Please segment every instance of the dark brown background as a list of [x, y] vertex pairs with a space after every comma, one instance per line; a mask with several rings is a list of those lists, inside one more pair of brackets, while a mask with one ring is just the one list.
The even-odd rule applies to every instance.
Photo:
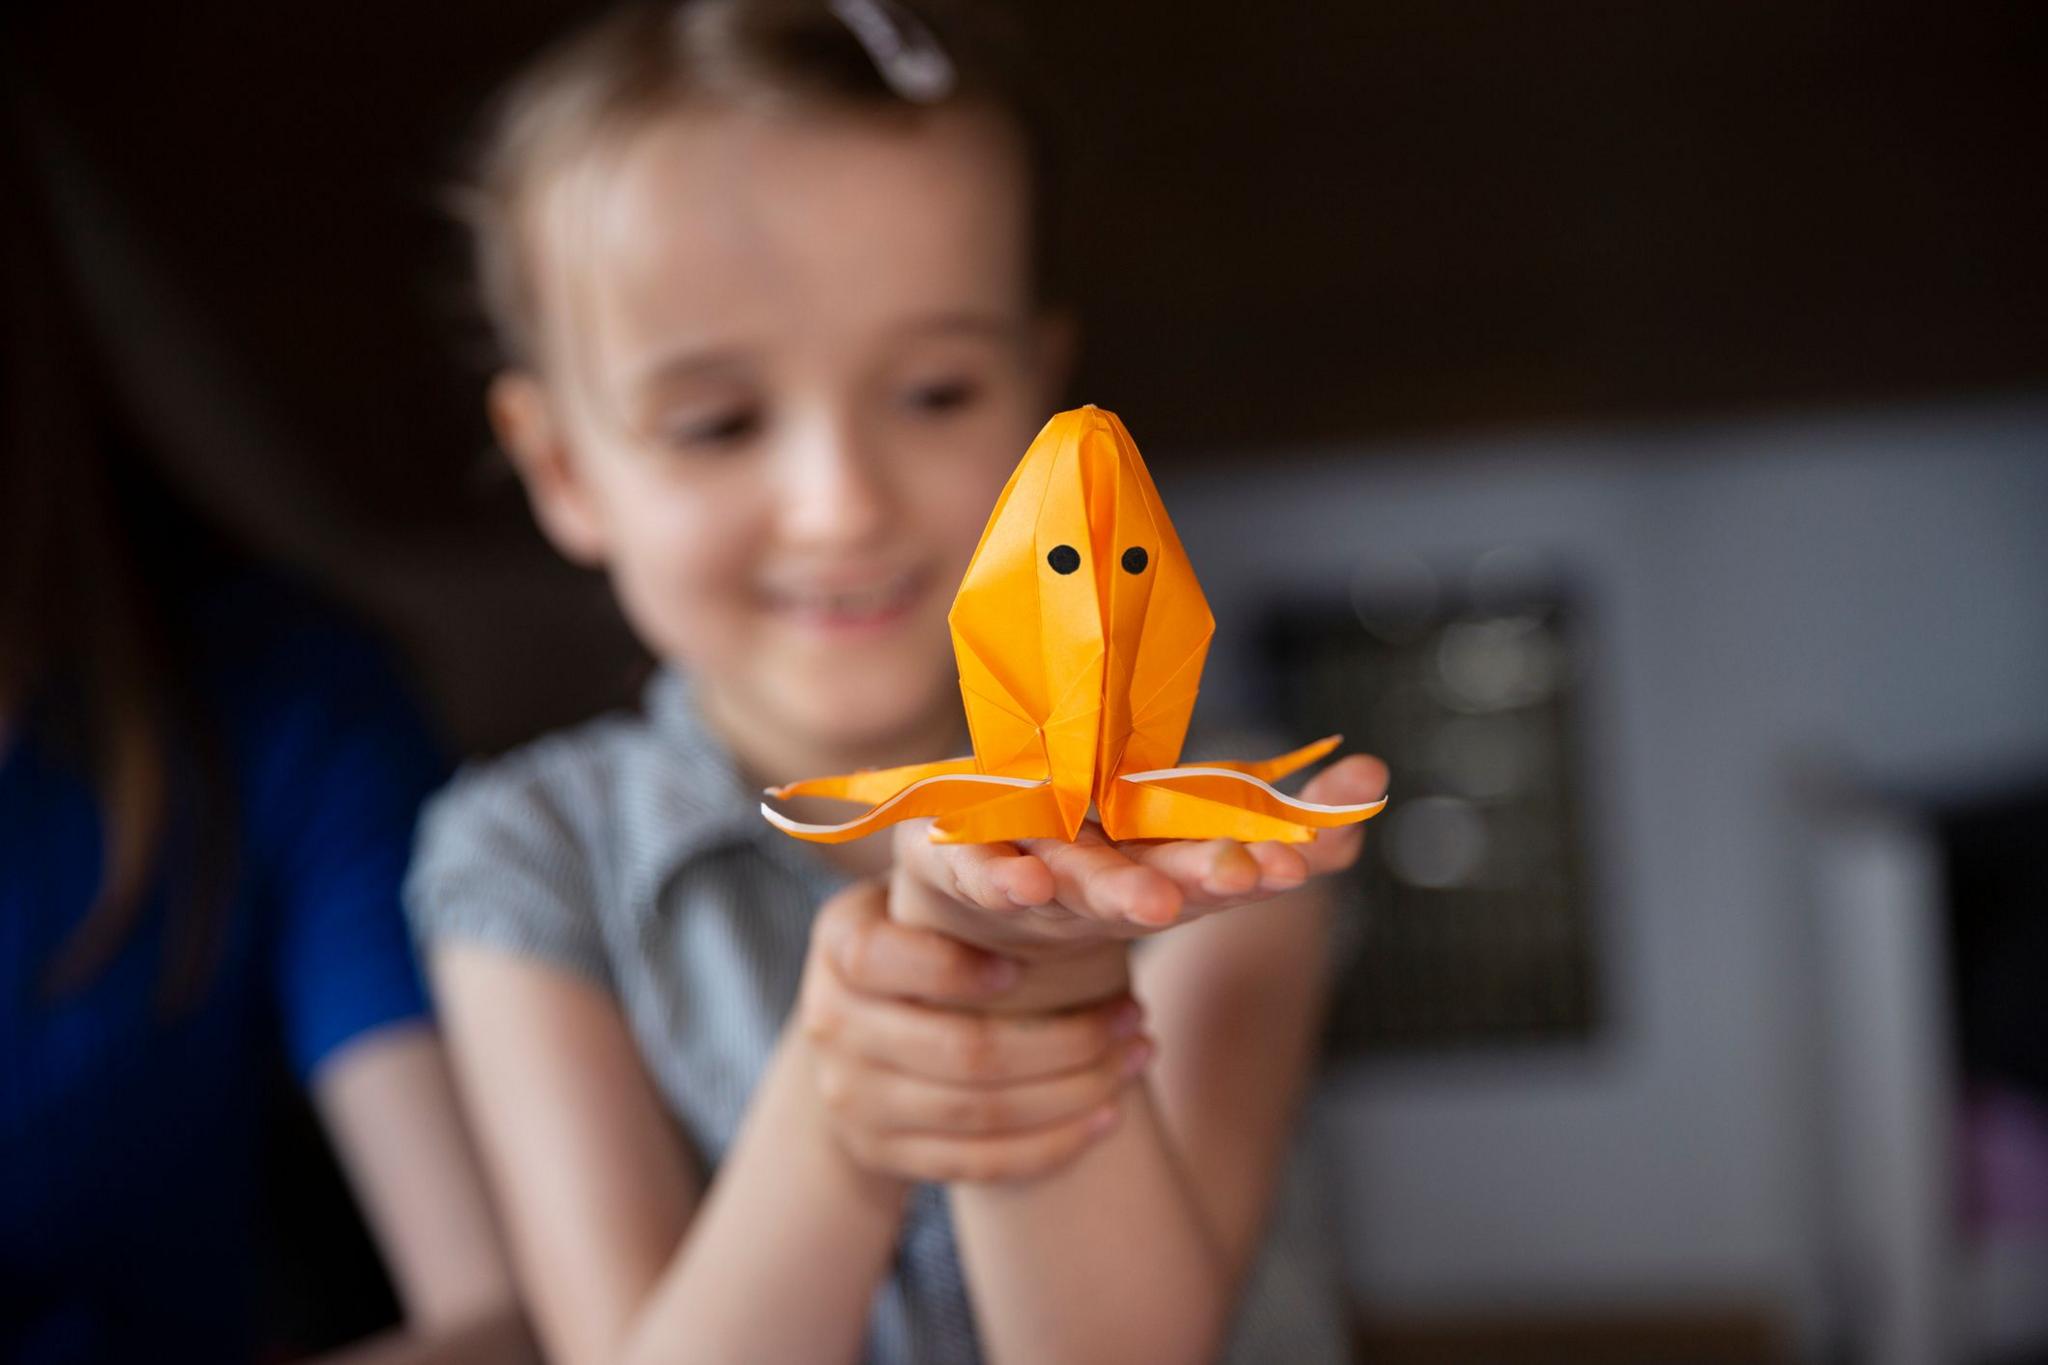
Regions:
[[[1407, 0], [1358, 6], [1040, 2], [1024, 9], [1070, 111], [1088, 225], [1077, 266], [1088, 338], [1077, 396], [1115, 406], [1167, 457], [1486, 424], [1692, 415], [2019, 388], [2048, 377], [2048, 200], [2041, 155], [2048, 54], [2039, 7], [1980, 3], [1873, 8], [1804, 1], [1596, 6]], [[457, 239], [435, 206], [472, 109], [507, 69], [589, 5], [537, 0], [480, 5], [211, 3], [29, 5], [10, 20], [73, 248], [128, 394], [183, 485], [263, 550], [304, 566], [408, 641], [470, 743], [503, 743], [617, 694], [633, 653], [596, 584], [553, 565], [487, 451]]]

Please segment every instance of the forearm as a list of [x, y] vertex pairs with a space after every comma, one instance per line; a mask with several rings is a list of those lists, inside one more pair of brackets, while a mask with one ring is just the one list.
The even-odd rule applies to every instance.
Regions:
[[734, 1141], [691, 1224], [682, 1251], [661, 1280], [633, 1328], [628, 1361], [671, 1361], [682, 1355], [703, 1361], [852, 1360], [859, 1355], [873, 1293], [891, 1258], [902, 1218], [906, 1184], [856, 1167], [832, 1135], [806, 1069], [808, 1059], [799, 1034], [786, 1030]]
[[[1232, 1275], [1145, 1079], [1125, 1090], [1118, 1130], [1065, 1168], [1033, 1181], [1017, 1183], [955, 1183], [948, 1188], [953, 1216], [987, 1357], [996, 1362], [1127, 1360], [1202, 1361], [1215, 1354], [1232, 1295]], [[1127, 943], [1098, 944], [1036, 967], [1027, 1002], [1013, 993], [990, 1006], [997, 1011], [1064, 1008], [1128, 990], [1131, 958]], [[1120, 1286], [1114, 1296], [1099, 1293], [1104, 1283]]]
[[954, 1184], [949, 1191], [956, 1231], [986, 1354], [993, 1362], [1146, 1360], [1164, 1362], [1208, 1360], [1217, 1350], [1231, 1302], [1231, 1276], [1159, 1114], [1147, 1081], [1126, 1090], [1119, 1129], [1063, 1170], [1031, 1182], [1016, 1184]]
[[537, 1365], [542, 1358], [522, 1317], [510, 1307], [459, 1326], [396, 1330], [319, 1359], [319, 1365]]

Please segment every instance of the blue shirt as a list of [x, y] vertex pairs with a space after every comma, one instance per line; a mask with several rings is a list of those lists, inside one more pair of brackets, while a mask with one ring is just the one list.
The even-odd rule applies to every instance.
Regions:
[[27, 1362], [247, 1360], [253, 1349], [255, 1227], [267, 1082], [281, 1055], [302, 1080], [365, 1031], [424, 1015], [424, 997], [397, 898], [418, 805], [444, 774], [440, 753], [381, 656], [358, 636], [306, 613], [281, 589], [259, 581], [209, 596], [195, 616], [197, 685], [226, 752], [237, 863], [224, 897], [216, 961], [195, 1004], [168, 1017], [159, 1003], [168, 907], [188, 894], [193, 858], [176, 769], [169, 835], [133, 929], [109, 964], [78, 991], [49, 1000], [41, 976], [93, 902], [103, 873], [99, 798], [86, 772], [39, 728], [32, 710], [0, 752], [0, 1261], [0, 1360]]

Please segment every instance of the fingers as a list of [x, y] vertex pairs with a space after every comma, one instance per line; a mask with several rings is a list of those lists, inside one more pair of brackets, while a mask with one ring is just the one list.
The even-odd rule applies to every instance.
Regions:
[[1371, 802], [1386, 794], [1389, 770], [1379, 758], [1364, 754], [1352, 754], [1336, 762], [1308, 782], [1301, 792], [1302, 799], [1318, 803], [1346, 805]]
[[[990, 993], [974, 983], [973, 971], [997, 958], [888, 920], [879, 886], [863, 884], [835, 897], [821, 909], [798, 1003], [798, 1019], [819, 1102], [839, 1142], [862, 1166], [916, 1181], [1007, 1181], [1038, 1177], [1066, 1164], [1115, 1128], [1121, 1094], [1149, 1061], [1153, 1042], [1143, 1035], [1141, 1010], [1127, 994], [1089, 1007], [1055, 1013], [994, 1015], [969, 1003], [952, 1010], [941, 997]], [[937, 983], [906, 979], [936, 973]]]
[[1123, 846], [1123, 851], [1133, 860], [1157, 871], [1174, 882], [1188, 901], [1198, 904], [1222, 903], [1242, 898], [1262, 888], [1265, 866], [1248, 846], [1230, 839], [1178, 840]]
[[[1292, 891], [1310, 878], [1347, 868], [1357, 857], [1364, 833], [1357, 824], [1324, 831], [1301, 845], [1216, 839], [1108, 844], [1090, 824], [1076, 841], [1024, 840], [1011, 844], [931, 844], [924, 821], [899, 826], [896, 848], [899, 867], [950, 899], [1049, 932], [1071, 916], [1127, 937], [1169, 927], [1200, 911], [1223, 908]], [[1353, 754], [1330, 766], [1306, 785], [1302, 797], [1321, 804], [1357, 804], [1374, 800], [1385, 791], [1388, 770], [1378, 758]], [[1071, 925], [1061, 936], [1084, 932], [1084, 925]], [[1005, 935], [995, 933], [987, 940], [1001, 947]]]
[[967, 1085], [992, 1086], [1057, 1076], [1099, 1064], [1142, 1031], [1142, 1011], [1129, 996], [1079, 1010], [1047, 1015], [993, 1015], [936, 1009], [842, 990], [823, 990], [805, 1002], [804, 1031], [818, 1047], [850, 1053], [876, 1065], [931, 1081]]
[[1103, 843], [1097, 838], [1069, 843], [1053, 840], [1026, 841], [1021, 847], [1043, 864], [1052, 876], [1057, 902], [1075, 913], [1100, 922], [1126, 920], [1149, 927], [1163, 927], [1176, 921], [1185, 899], [1179, 887], [1166, 874], [1133, 861], [1127, 850]]
[[975, 1137], [1006, 1137], [1080, 1117], [1113, 1101], [1126, 1083], [1143, 1069], [1153, 1050], [1148, 1040], [1133, 1038], [1087, 1067], [1046, 1078], [1009, 1085], [983, 1086], [939, 1082], [878, 1067], [839, 1052], [820, 1055], [816, 1079], [820, 1098], [839, 1125], [886, 1133], [915, 1133]]
[[[1313, 841], [1295, 846], [1266, 840], [1243, 845], [1227, 839], [1126, 844], [1119, 847], [1134, 861], [1162, 873], [1176, 884], [1189, 906], [1209, 909], [1272, 896], [1297, 888], [1313, 876], [1340, 870], [1355, 860], [1363, 835], [1362, 826], [1354, 825], [1321, 831]], [[1329, 805], [1371, 802], [1385, 792], [1388, 771], [1381, 761], [1368, 755], [1351, 755], [1316, 777], [1302, 792], [1305, 799]]]
[[1299, 846], [1268, 841], [1262, 841], [1245, 846], [1260, 868], [1262, 889], [1276, 894], [1299, 886], [1310, 877], [1309, 865]]
[[857, 990], [957, 1006], [984, 1006], [1016, 985], [1021, 978], [1020, 964], [938, 933], [896, 924], [887, 917], [884, 891], [879, 883], [863, 882], [838, 894], [821, 906], [813, 931], [813, 945], [845, 983]]
[[929, 837], [931, 821], [917, 821], [898, 826], [894, 849], [898, 864], [933, 886], [963, 902], [992, 912], [1011, 913], [1024, 908], [1044, 906], [1054, 895], [1052, 878], [1038, 858], [1020, 853], [1013, 844], [934, 844]]
[[[1329, 804], [1354, 804], [1376, 800], [1387, 791], [1388, 771], [1384, 762], [1370, 755], [1355, 754], [1338, 761], [1308, 782], [1301, 793], [1304, 800]], [[1311, 875], [1321, 875], [1348, 867], [1357, 857], [1365, 832], [1360, 823], [1320, 831], [1315, 839], [1299, 847]]]

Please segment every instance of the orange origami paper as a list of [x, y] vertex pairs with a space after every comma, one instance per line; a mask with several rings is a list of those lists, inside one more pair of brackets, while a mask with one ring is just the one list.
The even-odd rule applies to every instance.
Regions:
[[1116, 415], [1091, 405], [1055, 415], [1035, 438], [998, 500], [948, 615], [974, 753], [964, 758], [799, 781], [766, 792], [772, 798], [819, 796], [868, 803], [865, 814], [838, 825], [797, 822], [762, 803], [767, 820], [798, 838], [829, 844], [859, 838], [906, 819], [937, 816], [932, 835], [937, 842], [990, 842], [1034, 838], [1073, 839], [1092, 812], [1110, 839], [1207, 839], [1306, 841], [1318, 830], [1362, 821], [1380, 812], [1386, 800], [1352, 805], [1317, 804], [1282, 794], [1269, 784], [1333, 751], [1338, 735], [1262, 762], [1178, 764], [1215, 621], [1135, 443]]

